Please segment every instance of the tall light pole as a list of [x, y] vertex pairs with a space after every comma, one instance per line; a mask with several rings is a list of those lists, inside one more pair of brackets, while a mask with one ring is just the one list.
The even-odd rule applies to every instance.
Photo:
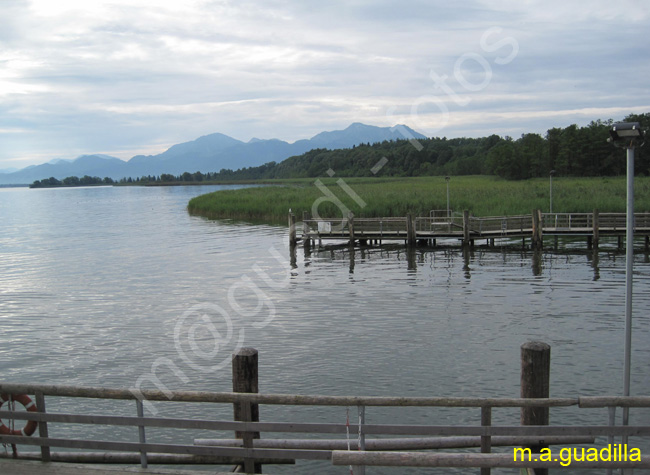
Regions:
[[[624, 365], [624, 396], [630, 396], [631, 345], [632, 339], [632, 299], [633, 277], [633, 263], [634, 213], [634, 147], [643, 145], [645, 137], [638, 122], [622, 123], [613, 124], [608, 141], [619, 147], [625, 148], [627, 152], [627, 189], [626, 222], [626, 283], [625, 306], [625, 342]], [[623, 412], [623, 425], [628, 425], [629, 419], [629, 407], [624, 407]], [[627, 436], [623, 436], [623, 443], [627, 443]]]
[[446, 176], [445, 178], [447, 186], [447, 218], [451, 217], [450, 216], [450, 201], [449, 188], [450, 176]]
[[551, 170], [549, 173], [550, 181], [550, 191], [549, 195], [550, 199], [549, 213], [553, 213], [553, 176], [556, 172], [555, 170]]

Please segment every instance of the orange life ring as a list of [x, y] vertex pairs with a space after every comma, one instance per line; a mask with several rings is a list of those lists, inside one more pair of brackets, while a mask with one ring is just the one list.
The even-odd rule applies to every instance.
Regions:
[[[28, 412], [38, 412], [35, 403], [25, 394], [18, 395], [4, 394], [0, 394], [0, 409], [4, 403], [8, 401], [16, 401], [23, 405]], [[0, 420], [0, 434], [7, 435], [30, 436], [34, 433], [37, 427], [37, 421], [28, 421], [24, 428], [20, 430], [13, 430], [6, 425]]]

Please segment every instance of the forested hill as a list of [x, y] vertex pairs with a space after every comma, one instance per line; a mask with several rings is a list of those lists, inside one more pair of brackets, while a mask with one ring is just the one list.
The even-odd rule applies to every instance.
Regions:
[[[625, 151], [617, 148], [607, 142], [612, 121], [597, 120], [584, 127], [573, 125], [563, 128], [552, 128], [543, 136], [531, 133], [523, 135], [516, 139], [494, 135], [481, 138], [440, 138], [420, 139], [415, 144], [406, 140], [390, 141], [335, 150], [316, 149], [299, 156], [295, 156], [278, 163], [273, 162], [257, 167], [247, 168], [235, 171], [223, 170], [214, 177], [217, 179], [253, 179], [319, 177], [326, 176], [330, 168], [339, 176], [373, 176], [372, 169], [381, 161], [386, 164], [377, 172], [376, 176], [467, 175], [496, 175], [509, 179], [523, 179], [547, 176], [552, 169], [560, 176], [600, 176], [625, 174], [626, 168]], [[635, 162], [636, 174], [650, 175], [650, 145], [637, 150]], [[640, 122], [644, 128], [650, 127], [650, 113], [638, 115], [629, 115], [623, 120]]]

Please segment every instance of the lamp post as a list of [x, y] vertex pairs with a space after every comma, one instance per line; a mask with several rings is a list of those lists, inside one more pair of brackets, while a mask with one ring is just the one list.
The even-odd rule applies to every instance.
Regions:
[[446, 176], [445, 178], [447, 186], [447, 218], [451, 217], [450, 216], [450, 201], [449, 188], [450, 176]]
[[550, 191], [549, 195], [550, 199], [549, 213], [553, 213], [553, 176], [556, 172], [555, 170], [551, 170], [549, 173], [550, 181]]
[[[625, 306], [625, 342], [624, 365], [624, 396], [630, 396], [631, 341], [632, 337], [632, 310], [633, 266], [634, 212], [634, 147], [643, 145], [645, 137], [638, 122], [624, 122], [613, 124], [608, 141], [619, 147], [627, 149], [627, 194], [626, 217], [626, 283]], [[629, 419], [629, 407], [624, 407], [623, 412], [623, 425], [628, 425]], [[627, 436], [623, 436], [623, 443], [627, 443]]]

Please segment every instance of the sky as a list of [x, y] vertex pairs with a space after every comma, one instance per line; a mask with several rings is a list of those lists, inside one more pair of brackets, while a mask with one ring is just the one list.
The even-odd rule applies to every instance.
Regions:
[[291, 142], [359, 122], [382, 127], [405, 124], [429, 137], [519, 136], [531, 132], [544, 134], [549, 128], [609, 119], [620, 120], [630, 113], [650, 113], [650, 3], [646, 0], [591, 1], [525, 0], [467, 0], [462, 2], [430, 0], [263, 0], [0, 0], [0, 171], [93, 153], [103, 153], [127, 160], [136, 154], [158, 154], [172, 145], [217, 132], [242, 140], [277, 138]]

